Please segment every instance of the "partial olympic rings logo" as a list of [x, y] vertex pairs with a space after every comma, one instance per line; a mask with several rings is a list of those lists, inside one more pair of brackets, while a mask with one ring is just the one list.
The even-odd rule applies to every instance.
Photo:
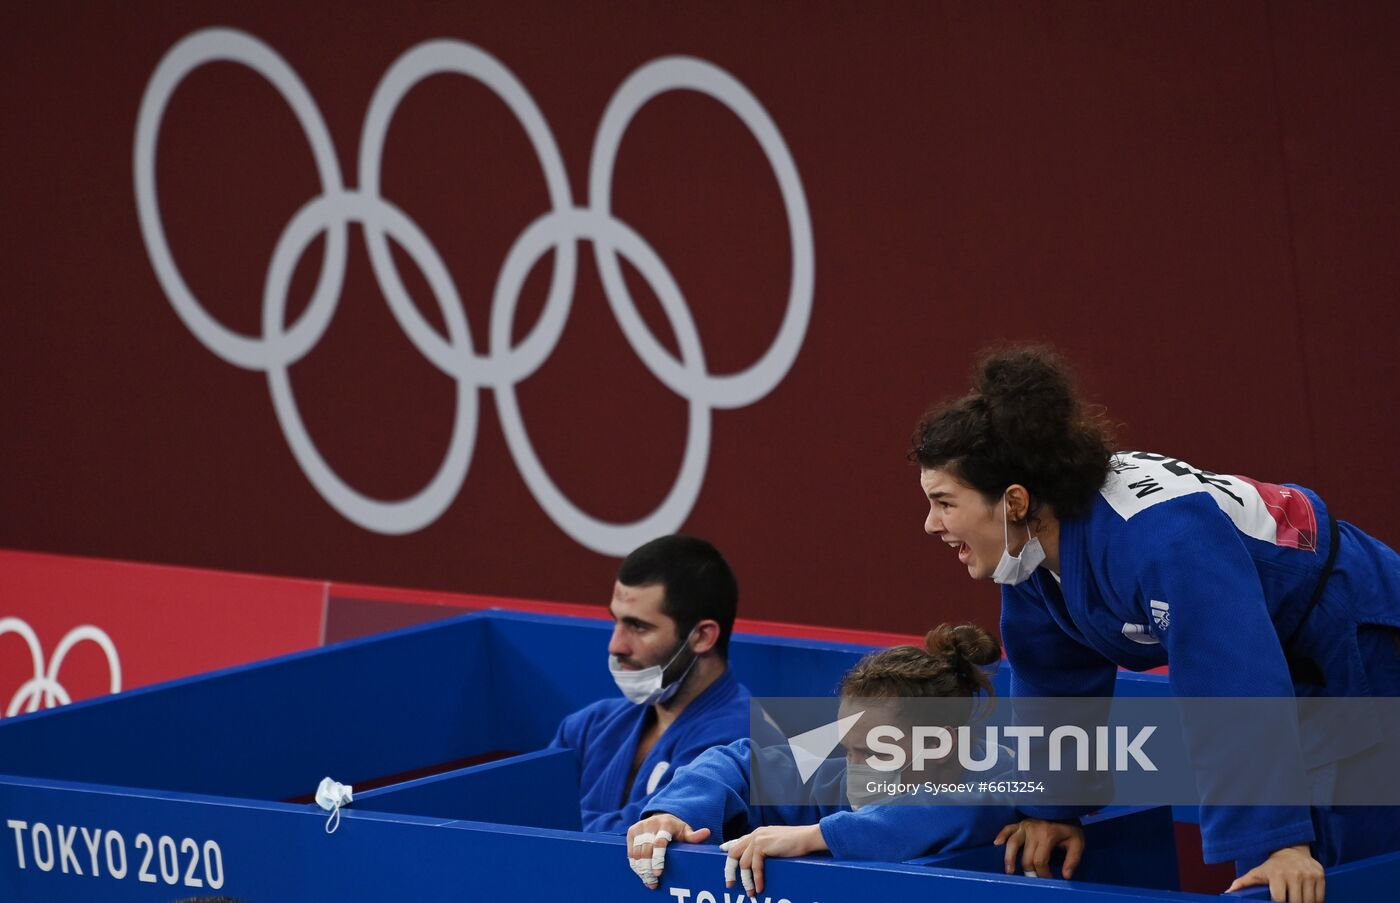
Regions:
[[70, 703], [71, 697], [57, 678], [67, 655], [76, 644], [85, 640], [95, 643], [101, 648], [107, 659], [110, 677], [110, 692], [116, 693], [121, 690], [121, 665], [114, 643], [104, 631], [92, 625], [83, 625], [74, 628], [61, 639], [46, 669], [42, 648], [36, 633], [25, 621], [16, 617], [0, 618], [0, 638], [9, 633], [18, 634], [27, 644], [33, 662], [34, 676], [25, 682], [11, 699], [5, 711], [6, 718], [22, 711], [27, 713], [37, 711], [40, 707], [49, 708]]
[[[266, 373], [277, 418], [299, 466], [324, 499], [342, 515], [365, 529], [387, 534], [410, 533], [433, 523], [455, 499], [469, 469], [478, 419], [477, 388], [491, 388], [508, 446], [532, 495], [559, 527], [582, 545], [604, 554], [622, 555], [644, 541], [680, 528], [699, 495], [710, 447], [711, 410], [744, 407], [764, 397], [784, 378], [800, 349], [811, 315], [814, 261], [812, 232], [806, 198], [793, 159], [776, 126], [757, 99], [728, 73], [701, 59], [667, 56], [644, 65], [627, 77], [608, 103], [595, 137], [590, 168], [588, 207], [575, 207], [562, 159], [546, 120], [525, 88], [503, 64], [476, 46], [458, 40], [437, 39], [414, 46], [389, 67], [374, 94], [362, 127], [357, 188], [344, 186], [332, 139], [316, 104], [295, 71], [271, 47], [245, 32], [209, 28], [189, 35], [171, 48], [153, 73], [140, 106], [134, 148], [134, 177], [141, 231], [158, 280], [181, 320], [209, 350], [234, 365]], [[658, 94], [681, 89], [703, 92], [735, 112], [759, 142], [777, 178], [788, 220], [793, 272], [785, 314], [775, 339], [762, 357], [742, 372], [716, 375], [707, 370], [700, 339], [685, 300], [667, 267], [647, 242], [609, 210], [613, 168], [622, 135], [639, 109]], [[171, 95], [189, 72], [211, 61], [237, 61], [262, 75], [288, 102], [309, 142], [323, 190], [284, 227], [263, 285], [261, 338], [238, 334], [212, 318], [187, 286], [171, 254], [160, 215], [155, 174], [160, 124]], [[666, 498], [649, 515], [630, 524], [602, 521], [574, 505], [547, 474], [527, 434], [516, 399], [515, 385], [535, 372], [555, 349], [572, 305], [578, 241], [591, 242], [610, 308], [635, 352], [658, 379], [689, 403], [688, 440], [678, 474]], [[421, 79], [442, 72], [476, 78], [513, 111], [538, 156], [552, 206], [516, 239], [497, 276], [485, 355], [476, 353], [458, 292], [434, 246], [403, 211], [379, 195], [380, 166], [388, 128], [399, 102]], [[448, 449], [434, 477], [417, 494], [394, 501], [368, 497], [345, 482], [327, 463], [303, 425], [287, 370], [315, 346], [336, 310], [345, 273], [347, 224], [361, 223], [374, 273], [393, 316], [421, 354], [458, 384], [455, 421]], [[551, 249], [556, 255], [547, 301], [537, 324], [519, 344], [510, 343], [520, 291], [531, 268]], [[618, 256], [626, 258], [648, 282], [676, 335], [681, 358], [675, 359], [647, 328], [623, 281]], [[301, 254], [321, 232], [326, 236], [324, 260], [309, 307], [290, 327], [285, 322], [288, 285]], [[410, 300], [389, 251], [388, 237], [403, 247], [425, 276], [446, 323], [446, 339], [433, 329]]]

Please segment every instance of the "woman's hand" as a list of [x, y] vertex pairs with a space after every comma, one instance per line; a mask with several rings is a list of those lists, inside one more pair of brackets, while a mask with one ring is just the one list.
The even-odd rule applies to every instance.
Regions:
[[777, 826], [763, 827], [743, 837], [721, 844], [721, 849], [728, 853], [725, 868], [725, 887], [733, 887], [737, 873], [747, 894], [752, 897], [764, 891], [763, 861], [768, 857], [789, 858], [802, 856], [828, 849], [818, 824], [805, 826]]
[[1021, 822], [1005, 826], [994, 841], [995, 845], [1005, 845], [1005, 870], [1007, 874], [1015, 874], [1017, 854], [1021, 851], [1021, 868], [1027, 874], [1051, 879], [1050, 862], [1053, 851], [1059, 846], [1066, 850], [1062, 873], [1065, 879], [1070, 879], [1081, 859], [1085, 845], [1084, 831], [1078, 824], [1024, 818]]
[[629, 865], [648, 888], [657, 889], [664, 868], [665, 850], [672, 840], [691, 843], [701, 843], [712, 834], [709, 828], [692, 829], [687, 823], [670, 814], [659, 813], [643, 819], [629, 828], [627, 834], [627, 850]]
[[1235, 880], [1225, 893], [1251, 886], [1260, 885], [1269, 885], [1271, 900], [1275, 903], [1322, 903], [1325, 899], [1325, 874], [1322, 866], [1313, 858], [1308, 844], [1300, 844], [1275, 851], [1261, 864]]

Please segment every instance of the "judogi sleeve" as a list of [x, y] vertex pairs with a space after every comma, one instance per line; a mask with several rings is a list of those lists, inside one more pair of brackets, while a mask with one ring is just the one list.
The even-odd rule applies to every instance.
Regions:
[[[1019, 585], [1002, 587], [1001, 640], [1012, 668], [1010, 687], [1012, 698], [1113, 697], [1117, 666], [1097, 651], [1065, 632], [1052, 616], [1045, 600], [1029, 580]], [[1099, 807], [1091, 805], [1022, 805], [1017, 810], [1025, 817], [1058, 820], [1076, 819]]]
[[1016, 820], [1015, 811], [1008, 805], [877, 804], [854, 811], [842, 811], [827, 815], [820, 820], [822, 835], [834, 857], [842, 859], [900, 861], [954, 849], [989, 844], [1004, 825]]
[[656, 792], [643, 806], [642, 817], [657, 813], [667, 813], [675, 816], [695, 829], [706, 827], [712, 830], [712, 841], [723, 837], [723, 826], [739, 815], [749, 819], [750, 742], [746, 737], [727, 745], [712, 747], [699, 755], [689, 764], [677, 770], [668, 785]]

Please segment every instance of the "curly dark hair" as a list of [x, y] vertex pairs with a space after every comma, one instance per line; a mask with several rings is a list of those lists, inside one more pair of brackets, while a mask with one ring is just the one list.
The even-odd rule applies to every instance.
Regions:
[[1048, 504], [1060, 519], [1087, 515], [1095, 495], [1109, 476], [1114, 436], [1100, 409], [1081, 402], [1066, 364], [1050, 347], [1022, 345], [984, 351], [974, 372], [973, 389], [968, 395], [932, 408], [920, 420], [913, 434], [908, 458], [924, 468], [943, 468], [981, 493], [991, 503], [1015, 483], [1025, 486], [1032, 497], [1028, 517], [1034, 518], [1043, 504]]

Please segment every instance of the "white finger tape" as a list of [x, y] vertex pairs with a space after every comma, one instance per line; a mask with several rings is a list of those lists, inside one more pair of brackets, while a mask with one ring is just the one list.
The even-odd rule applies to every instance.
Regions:
[[656, 838], [656, 835], [650, 832], [638, 833], [634, 839], [633, 844], [634, 847], [650, 844], [654, 842]]
[[739, 860], [730, 856], [725, 863], [725, 879], [726, 885], [736, 880], [739, 864]]
[[655, 875], [651, 867], [650, 860], [644, 859], [629, 859], [629, 864], [632, 869], [644, 883], [650, 885], [656, 883]]

